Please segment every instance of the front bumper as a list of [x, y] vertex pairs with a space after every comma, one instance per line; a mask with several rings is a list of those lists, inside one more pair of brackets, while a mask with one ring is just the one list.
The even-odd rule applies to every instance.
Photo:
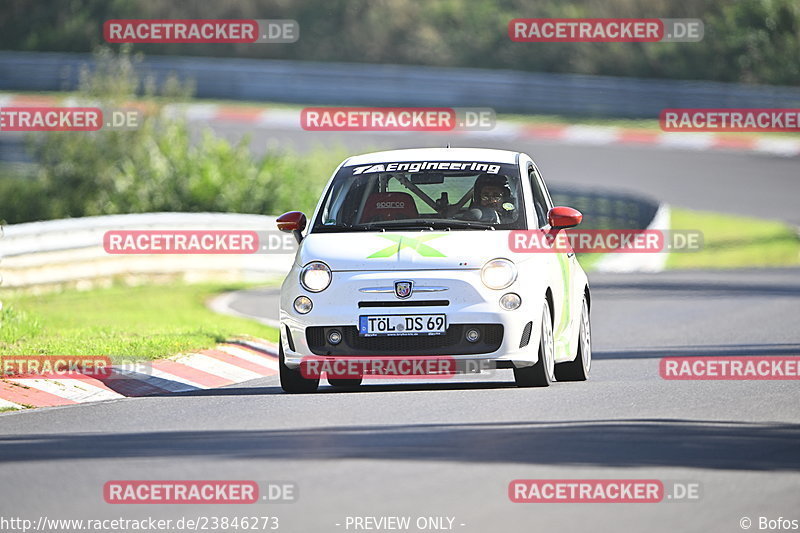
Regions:
[[[320, 293], [309, 293], [298, 284], [296, 271], [291, 271], [282, 288], [280, 314], [285, 364], [295, 369], [305, 355], [378, 357], [393, 356], [429, 356], [446, 355], [458, 360], [510, 361], [519, 366], [534, 364], [538, 359], [538, 338], [541, 303], [540, 298], [526, 298], [524, 294], [536, 294], [540, 291], [523, 285], [519, 279], [504, 290], [487, 289], [480, 280], [480, 271], [476, 269], [458, 270], [334, 272], [331, 285]], [[447, 315], [447, 331], [446, 335], [361, 337], [357, 328], [360, 315], [415, 314], [432, 314], [443, 313]], [[395, 280], [413, 280], [415, 288], [435, 286], [447, 289], [436, 293], [416, 292], [407, 300], [399, 300], [394, 294], [362, 293], [362, 289], [391, 285]], [[512, 311], [505, 310], [499, 306], [500, 297], [508, 292], [514, 292], [522, 296], [522, 306]], [[293, 309], [293, 300], [300, 295], [308, 296], [314, 303], [312, 311], [304, 316]], [[337, 346], [328, 343], [327, 334], [332, 328], [342, 332], [342, 340]], [[478, 342], [471, 343], [465, 339], [466, 330], [475, 327], [482, 333]]]
[[[305, 331], [307, 345], [314, 355], [339, 356], [420, 356], [482, 354], [495, 352], [501, 347], [503, 336], [503, 324], [449, 324], [445, 335], [414, 336], [380, 336], [370, 337], [360, 336], [356, 326], [309, 326]], [[328, 335], [333, 329], [342, 333], [342, 341], [335, 345], [328, 342]], [[466, 339], [466, 332], [471, 329], [479, 331], [478, 341], [471, 342]]]

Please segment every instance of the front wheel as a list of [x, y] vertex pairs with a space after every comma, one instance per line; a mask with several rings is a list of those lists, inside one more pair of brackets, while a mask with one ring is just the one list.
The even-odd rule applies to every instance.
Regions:
[[281, 387], [286, 393], [309, 393], [314, 392], [318, 389], [320, 378], [312, 379], [308, 379], [303, 377], [299, 368], [295, 369], [291, 369], [285, 364], [282, 344], [282, 340], [279, 339], [279, 371]]
[[554, 345], [552, 319], [551, 316], [549, 302], [545, 298], [540, 327], [541, 331], [540, 336], [538, 360], [537, 363], [531, 366], [519, 368], [514, 368], [514, 375], [517, 386], [522, 387], [547, 387], [555, 380], [554, 375]]
[[585, 297], [582, 304], [581, 319], [579, 329], [579, 333], [578, 352], [575, 360], [569, 362], [561, 363], [555, 366], [555, 375], [558, 381], [587, 381], [591, 365], [591, 330], [588, 306]]

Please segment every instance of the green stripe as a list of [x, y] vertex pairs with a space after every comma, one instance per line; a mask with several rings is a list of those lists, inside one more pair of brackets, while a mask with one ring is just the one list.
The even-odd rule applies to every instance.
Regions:
[[[554, 336], [556, 339], [563, 334], [567, 327], [570, 314], [570, 303], [571, 271], [569, 265], [569, 260], [565, 253], [558, 253], [557, 255], [562, 277], [564, 283], [563, 287], [562, 310], [560, 320], [559, 328]], [[568, 345], [568, 340], [560, 343]]]
[[399, 253], [404, 248], [411, 248], [422, 256], [427, 257], [446, 257], [446, 255], [423, 242], [446, 236], [443, 234], [432, 234], [421, 236], [417, 238], [406, 236], [387, 234], [376, 235], [389, 240], [396, 244], [377, 251], [366, 258], [387, 258]]

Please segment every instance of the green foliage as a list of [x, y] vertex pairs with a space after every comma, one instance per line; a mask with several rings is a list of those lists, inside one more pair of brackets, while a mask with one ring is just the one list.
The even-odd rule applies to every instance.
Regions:
[[137, 59], [126, 51], [118, 56], [103, 50], [97, 54], [97, 70], [82, 77], [80, 97], [118, 107], [143, 92], [151, 108], [138, 128], [130, 130], [102, 130], [95, 132], [52, 132], [32, 139], [32, 150], [40, 171], [34, 178], [0, 178], [0, 218], [10, 223], [47, 219], [112, 214], [168, 211], [273, 214], [295, 209], [312, 210], [329, 175], [340, 159], [337, 154], [299, 156], [271, 150], [257, 160], [252, 157], [247, 137], [235, 145], [216, 137], [208, 129], [195, 133], [185, 120], [165, 117], [162, 112], [164, 104], [177, 98], [185, 99], [189, 89], [174, 81], [166, 84], [167, 89], [156, 95], [150, 80], [140, 80], [133, 68]]
[[12, 170], [1, 170], [0, 175], [0, 223], [7, 224], [44, 219], [49, 218], [50, 208], [46, 194], [46, 189], [42, 180], [26, 176]]
[[[146, 0], [73, 0], [54, 10], [50, 0], [13, 0], [0, 4], [0, 20], [4, 21], [0, 37], [0, 48], [26, 50], [91, 51], [102, 39], [102, 22], [114, 18], [184, 19], [189, 18], [291, 18], [300, 22], [300, 40], [292, 44], [270, 45], [234, 44], [141, 44], [135, 49], [151, 54], [168, 54], [389, 63], [494, 68], [554, 72], [793, 85], [800, 83], [800, 3], [795, 0], [544, 0], [533, 2], [526, 0], [306, 0], [291, 2], [284, 0], [220, 0], [216, 2], [184, 3], [153, 2]], [[699, 18], [705, 22], [705, 39], [699, 43], [514, 43], [506, 35], [510, 19], [534, 17], [655, 18]]]

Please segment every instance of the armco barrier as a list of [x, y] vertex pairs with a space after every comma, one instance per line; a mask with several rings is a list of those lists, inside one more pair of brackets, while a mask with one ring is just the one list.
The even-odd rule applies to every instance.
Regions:
[[554, 205], [565, 205], [579, 210], [584, 215], [581, 228], [588, 229], [640, 229], [647, 228], [655, 216], [660, 204], [656, 201], [639, 195], [615, 192], [558, 187], [550, 190]]
[[[701, 81], [661, 80], [481, 69], [222, 58], [148, 56], [140, 67], [161, 81], [171, 74], [194, 81], [198, 98], [211, 98], [316, 104], [368, 106], [414, 106], [491, 107], [500, 112], [513, 112], [639, 118], [656, 118], [664, 108], [712, 108], [727, 107], [800, 108], [800, 87], [763, 86]], [[81, 65], [91, 66], [92, 56], [85, 54], [19, 52], [0, 52], [0, 90], [54, 91], [73, 90], [77, 85]]]
[[[563, 187], [551, 187], [550, 190], [554, 205], [565, 205], [578, 209], [583, 214], [582, 229], [635, 229], [666, 230], [670, 228], [670, 211], [669, 207], [650, 198], [635, 194], [613, 191]], [[630, 253], [605, 254], [592, 268], [598, 272], [656, 272], [664, 269], [668, 253], [658, 253], [634, 254]]]
[[[293, 254], [204, 255], [177, 254], [173, 255], [109, 255], [103, 248], [103, 235], [110, 230], [140, 230], [153, 229], [188, 230], [193, 229], [275, 231], [275, 216], [216, 213], [147, 213], [66, 219], [4, 226], [0, 246], [0, 274], [3, 288], [15, 288], [57, 286], [66, 284], [82, 287], [119, 279], [129, 282], [163, 276], [191, 281], [212, 279], [261, 281], [282, 276], [291, 267]], [[654, 228], [654, 220], [663, 223], [663, 211], [657, 202], [630, 194], [623, 194], [604, 191], [587, 191], [555, 187], [551, 193], [556, 204], [575, 207], [584, 213], [583, 227], [589, 229], [615, 228], [624, 229]], [[609, 267], [615, 269], [636, 270], [636, 265], [629, 262], [644, 254], [618, 254], [630, 256], [623, 267]]]
[[69, 284], [84, 288], [99, 282], [120, 279], [133, 282], [139, 278], [167, 277], [193, 281], [208, 280], [248, 280], [259, 281], [273, 278], [287, 271], [293, 259], [293, 254], [203, 255], [176, 254], [172, 255], [110, 255], [103, 249], [103, 236], [107, 230], [188, 230], [197, 229], [275, 231], [275, 217], [268, 216], [216, 213], [146, 213], [65, 219], [5, 226], [5, 237], [0, 243], [0, 273], [3, 277], [3, 288], [15, 288]]

